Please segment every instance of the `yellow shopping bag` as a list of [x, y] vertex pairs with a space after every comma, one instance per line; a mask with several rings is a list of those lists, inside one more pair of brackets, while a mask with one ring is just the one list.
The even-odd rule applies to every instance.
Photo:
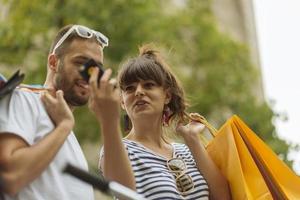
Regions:
[[234, 116], [226, 122], [219, 131], [215, 132], [205, 120], [203, 123], [208, 126], [211, 132], [214, 136], [213, 140], [209, 142], [206, 148], [211, 157], [228, 180], [231, 190], [233, 200], [257, 200], [280, 199], [300, 200], [300, 178], [281, 161], [273, 151], [261, 140], [255, 134], [241, 119], [236, 116]]

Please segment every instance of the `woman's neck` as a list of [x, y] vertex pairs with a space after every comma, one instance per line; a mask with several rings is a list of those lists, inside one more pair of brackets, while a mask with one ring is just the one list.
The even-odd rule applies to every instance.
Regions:
[[[126, 138], [128, 139], [139, 143], [156, 153], [156, 154], [161, 156], [167, 159], [167, 160], [172, 158], [173, 156], [173, 148], [171, 144], [164, 139], [163, 134], [163, 129], [161, 121], [161, 119], [153, 120], [142, 118], [141, 119], [132, 121], [133, 127], [130, 132]], [[140, 120], [144, 120], [143, 122]]]
[[162, 126], [161, 119], [156, 119], [158, 120], [149, 120], [142, 122], [138, 120], [132, 122], [133, 126], [133, 127], [130, 132], [126, 138], [135, 141], [139, 142], [143, 144], [150, 144], [154, 145], [158, 147], [162, 147], [166, 142], [163, 138], [163, 130]]

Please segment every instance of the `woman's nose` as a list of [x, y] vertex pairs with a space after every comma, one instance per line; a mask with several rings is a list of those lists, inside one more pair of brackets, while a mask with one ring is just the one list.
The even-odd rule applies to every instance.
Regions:
[[141, 84], [138, 84], [136, 88], [135, 95], [136, 96], [141, 96], [145, 95], [144, 90]]

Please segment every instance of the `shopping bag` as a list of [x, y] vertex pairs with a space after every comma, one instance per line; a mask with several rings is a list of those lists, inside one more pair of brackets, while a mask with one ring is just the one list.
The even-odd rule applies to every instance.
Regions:
[[291, 170], [287, 166], [284, 162], [280, 160], [274, 152], [261, 140], [255, 134], [241, 119], [236, 116], [234, 116], [224, 124], [219, 131], [214, 130], [207, 122], [204, 118], [201, 122], [207, 126], [214, 137], [206, 146], [207, 151], [218, 167], [227, 179], [229, 183], [233, 200], [249, 200], [288, 199], [295, 200], [300, 199], [300, 178]]
[[240, 119], [236, 116], [234, 116], [234, 123], [247, 146], [250, 152], [252, 151], [252, 157], [255, 161], [268, 186], [272, 195], [276, 197], [280, 197], [283, 199], [289, 199], [296, 200], [300, 199], [300, 177], [295, 174], [283, 161], [279, 159], [275, 153]]

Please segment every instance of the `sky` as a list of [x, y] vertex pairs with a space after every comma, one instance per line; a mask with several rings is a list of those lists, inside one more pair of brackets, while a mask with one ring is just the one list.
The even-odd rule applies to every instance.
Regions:
[[[268, 101], [275, 111], [283, 114], [288, 117], [288, 121], [276, 120], [275, 125], [278, 131], [280, 137], [295, 144], [300, 144], [300, 73], [300, 0], [253, 0], [257, 33], [262, 71], [264, 88], [266, 100]], [[289, 157], [295, 160], [294, 169], [300, 175], [300, 152], [290, 152]]]

